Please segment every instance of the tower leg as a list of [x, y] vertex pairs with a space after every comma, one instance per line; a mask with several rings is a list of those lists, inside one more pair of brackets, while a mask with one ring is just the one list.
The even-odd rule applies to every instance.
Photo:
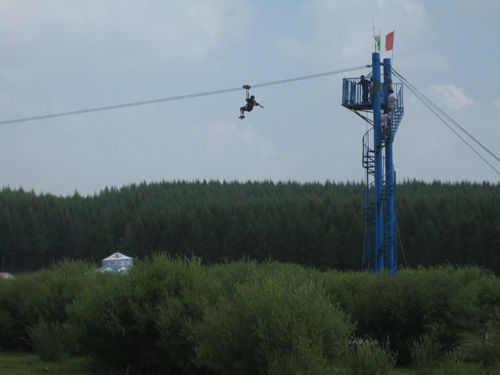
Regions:
[[380, 56], [378, 52], [372, 53], [372, 64], [374, 85], [373, 111], [375, 158], [375, 260], [375, 272], [379, 272], [383, 271], [384, 265], [384, 256], [383, 252], [384, 236], [383, 203], [382, 195], [383, 185], [382, 143], [382, 139], [380, 129], [381, 105], [381, 92], [382, 85], [380, 79]]
[[[386, 209], [386, 224], [384, 230], [385, 230], [386, 246], [386, 266], [390, 274], [395, 274], [397, 265], [395, 255], [395, 242], [396, 238], [395, 233], [395, 217], [394, 213], [395, 203], [394, 199], [395, 189], [395, 177], [393, 159], [393, 143], [391, 139], [385, 146], [385, 152], [386, 190], [387, 194]], [[388, 79], [391, 79], [391, 60], [387, 58], [383, 60], [384, 70], [384, 74], [387, 73]], [[393, 130], [389, 129], [389, 133]]]

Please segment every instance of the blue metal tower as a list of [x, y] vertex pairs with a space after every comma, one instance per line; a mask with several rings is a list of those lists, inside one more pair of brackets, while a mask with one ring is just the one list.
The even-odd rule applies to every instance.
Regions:
[[[394, 138], [404, 113], [403, 100], [403, 83], [393, 83], [391, 71], [391, 60], [387, 58], [383, 60], [383, 67], [384, 79], [381, 81], [381, 70], [380, 55], [375, 51], [372, 55], [372, 72], [365, 77], [343, 78], [343, 86], [342, 105], [355, 113], [372, 126], [363, 136], [362, 164], [366, 171], [366, 186], [364, 194], [363, 212], [366, 226], [364, 242], [363, 262], [365, 268], [380, 272], [386, 268], [393, 275], [397, 269], [397, 221], [396, 198], [396, 175], [393, 162], [393, 144]], [[368, 117], [371, 112], [372, 120]]]

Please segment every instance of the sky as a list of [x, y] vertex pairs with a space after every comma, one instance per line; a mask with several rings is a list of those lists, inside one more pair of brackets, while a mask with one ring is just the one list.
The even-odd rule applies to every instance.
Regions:
[[[415, 0], [270, 0], [177, 0], [155, 1], [0, 0], [0, 121], [226, 89], [371, 64], [374, 47], [372, 26], [382, 37], [381, 58], [391, 57], [395, 69], [497, 156], [500, 152], [500, 51], [498, 47], [500, 0], [419, 1]], [[239, 109], [244, 103], [244, 90], [221, 94], [51, 119], [0, 125], [0, 186], [64, 196], [73, 194], [94, 195], [105, 189], [144, 182], [214, 180], [236, 181], [361, 182], [365, 172], [361, 165], [362, 137], [368, 125], [341, 104], [342, 77], [357, 77], [370, 69], [250, 90], [264, 108], [256, 108], [243, 120], [238, 119]], [[500, 182], [500, 176], [474, 153], [407, 89], [404, 98], [405, 114], [394, 141], [394, 162], [398, 180]], [[384, 35], [395, 30], [393, 53], [384, 51]], [[498, 171], [500, 162], [487, 158]]]

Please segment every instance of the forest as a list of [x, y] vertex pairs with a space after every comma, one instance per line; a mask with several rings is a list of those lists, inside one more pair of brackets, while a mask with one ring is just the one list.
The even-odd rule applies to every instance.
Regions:
[[[117, 251], [140, 260], [159, 251], [175, 256], [197, 256], [206, 264], [252, 259], [258, 261], [272, 260], [295, 263], [321, 270], [360, 270], [362, 266], [362, 251], [365, 226], [362, 214], [363, 183], [321, 183], [275, 182], [175, 181], [169, 182], [133, 184], [119, 188], [108, 188], [91, 196], [82, 196], [76, 192], [71, 196], [62, 197], [3, 187], [0, 194], [0, 271], [15, 273], [38, 270], [62, 259], [80, 260], [99, 265], [102, 259]], [[500, 269], [500, 184], [459, 182], [455, 183], [440, 182], [426, 183], [414, 180], [401, 182], [397, 187], [398, 213], [398, 262], [400, 268], [446, 264], [455, 265], [475, 265], [499, 275]]]

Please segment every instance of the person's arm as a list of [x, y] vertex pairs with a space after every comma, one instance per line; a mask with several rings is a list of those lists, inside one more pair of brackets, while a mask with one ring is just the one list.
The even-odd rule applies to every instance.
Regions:
[[255, 105], [260, 107], [263, 108], [264, 108], [262, 105], [255, 101]]

